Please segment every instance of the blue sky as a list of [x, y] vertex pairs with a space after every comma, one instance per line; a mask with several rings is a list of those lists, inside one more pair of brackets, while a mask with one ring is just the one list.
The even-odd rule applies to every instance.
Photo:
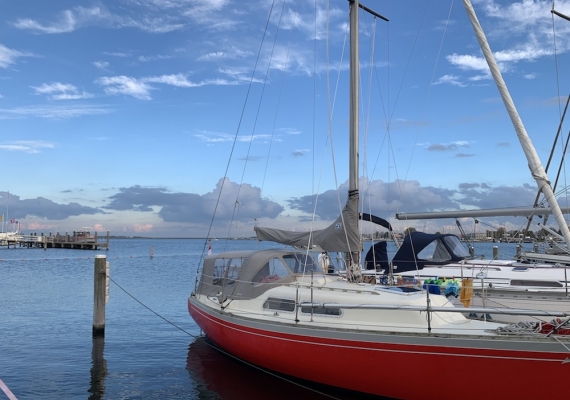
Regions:
[[[324, 226], [340, 212], [336, 186], [345, 187], [347, 178], [348, 80], [347, 1], [116, 0], [112, 1], [2, 1], [0, 18], [0, 158], [3, 168], [0, 190], [0, 210], [19, 221], [24, 232], [69, 232], [85, 227], [118, 235], [205, 237], [208, 232], [214, 209], [218, 205], [212, 236], [251, 236], [254, 223], [298, 230]], [[363, 4], [388, 17], [391, 22], [376, 21], [361, 11], [360, 187], [366, 210], [389, 220], [398, 212], [525, 206], [534, 202], [536, 186], [507, 114], [485, 64], [461, 1], [375, 0]], [[570, 88], [570, 22], [551, 15], [552, 1], [479, 1], [472, 1], [522, 119], [545, 165]], [[411, 224], [428, 231], [455, 224], [448, 221]], [[555, 9], [570, 16], [570, 1], [555, 1]], [[549, 175], [555, 177], [562, 151], [558, 146]], [[312, 222], [315, 193], [317, 197], [316, 220]], [[566, 139], [570, 125], [566, 122], [561, 133]], [[568, 184], [563, 173], [557, 189]], [[508, 221], [496, 218], [492, 223], [505, 225]]]

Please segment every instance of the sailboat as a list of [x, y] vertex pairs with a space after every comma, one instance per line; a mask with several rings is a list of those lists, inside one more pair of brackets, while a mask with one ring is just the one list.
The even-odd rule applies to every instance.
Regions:
[[[225, 351], [253, 365], [291, 377], [377, 396], [408, 399], [433, 398], [452, 398], [475, 399], [490, 393], [496, 398], [532, 398], [544, 395], [545, 388], [558, 388], [570, 372], [570, 336], [566, 335], [568, 320], [562, 319], [552, 325], [525, 327], [468, 319], [443, 296], [412, 288], [384, 286], [362, 282], [360, 259], [361, 246], [358, 234], [358, 51], [358, 7], [370, 12], [357, 0], [349, 0], [350, 16], [351, 69], [349, 198], [339, 218], [326, 229], [305, 234], [256, 227], [257, 238], [306, 249], [285, 248], [226, 252], [205, 257], [196, 286], [188, 299], [188, 312], [208, 338]], [[308, 250], [316, 246], [326, 251], [344, 251], [348, 272], [346, 279], [325, 273]], [[521, 372], [532, 374], [532, 380], [521, 382]], [[510, 310], [511, 313], [533, 313], [528, 310]], [[469, 0], [463, 0], [467, 9], [472, 8]]]
[[[483, 32], [478, 23], [474, 23], [475, 32], [518, 137], [525, 152], [531, 174], [537, 183], [539, 193], [543, 193], [548, 201], [548, 207], [528, 207], [474, 210], [445, 211], [421, 213], [398, 213], [395, 218], [402, 220], [452, 218], [456, 219], [465, 217], [476, 218], [495, 216], [523, 216], [528, 218], [553, 214], [559, 227], [561, 234], [544, 225], [538, 224], [561, 243], [554, 243], [543, 254], [536, 251], [524, 251], [519, 247], [515, 258], [507, 260], [503, 259], [479, 260], [469, 256], [462, 248], [458, 241], [453, 241], [450, 235], [416, 233], [416, 239], [407, 238], [407, 245], [400, 249], [392, 261], [390, 272], [399, 276], [421, 282], [445, 281], [458, 277], [469, 277], [475, 280], [471, 304], [477, 307], [489, 308], [488, 312], [480, 314], [471, 312], [467, 314], [474, 317], [491, 318], [509, 322], [520, 321], [520, 316], [506, 314], [496, 315], [491, 311], [496, 308], [524, 308], [547, 311], [570, 312], [570, 292], [569, 283], [570, 251], [566, 244], [570, 243], [568, 226], [561, 213], [569, 213], [569, 208], [561, 208], [556, 200], [547, 175], [541, 164], [522, 123], [495, 62]], [[569, 17], [552, 9], [553, 14], [570, 21]], [[474, 14], [473, 9], [468, 7], [468, 14]], [[565, 114], [570, 98], [566, 104]]]
[[[557, 263], [531, 262], [515, 258], [509, 259], [477, 259], [472, 257], [456, 235], [451, 234], [415, 232], [408, 234], [386, 268], [364, 272], [374, 275], [379, 282], [393, 276], [397, 285], [417, 285], [425, 288], [433, 293], [446, 295], [454, 305], [463, 306], [461, 291], [466, 288], [471, 294], [469, 306], [488, 310], [484, 312], [467, 311], [466, 316], [505, 322], [518, 322], [529, 317], [514, 314], [494, 313], [497, 308], [531, 309], [545, 311], [544, 317], [533, 316], [533, 319], [549, 322], [552, 318], [547, 312], [561, 312], [570, 314], [570, 287], [568, 283], [568, 265], [564, 263], [565, 256], [554, 255], [549, 257], [561, 260]], [[379, 264], [377, 257], [372, 263]], [[468, 286], [462, 287], [465, 282], [469, 282]]]

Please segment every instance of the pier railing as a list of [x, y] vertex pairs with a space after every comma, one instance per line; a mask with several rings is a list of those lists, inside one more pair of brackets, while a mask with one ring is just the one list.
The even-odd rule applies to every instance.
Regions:
[[36, 248], [58, 248], [81, 249], [89, 249], [93, 250], [109, 248], [109, 231], [107, 231], [106, 236], [100, 237], [96, 231], [93, 235], [85, 232], [74, 232], [71, 235], [66, 232], [64, 235], [59, 233], [46, 235], [42, 233], [39, 235], [35, 234], [25, 235], [11, 235], [0, 239], [0, 245], [5, 246]]

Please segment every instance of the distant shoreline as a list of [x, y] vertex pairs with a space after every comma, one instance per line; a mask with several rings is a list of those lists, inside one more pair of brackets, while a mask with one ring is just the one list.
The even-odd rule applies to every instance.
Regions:
[[257, 237], [242, 237], [222, 238], [218, 238], [212, 239], [214, 238], [196, 237], [157, 237], [135, 236], [118, 236], [110, 235], [108, 239], [140, 239], [151, 240], [149, 239], [158, 240], [167, 240], [171, 239], [182, 240], [195, 240], [199, 239], [208, 240], [257, 240]]

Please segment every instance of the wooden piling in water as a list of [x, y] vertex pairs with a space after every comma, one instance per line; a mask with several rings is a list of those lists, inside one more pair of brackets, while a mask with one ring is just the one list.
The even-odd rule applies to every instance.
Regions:
[[92, 337], [100, 336], [104, 336], [105, 330], [105, 310], [107, 286], [107, 261], [105, 255], [98, 255], [95, 257], [94, 268], [94, 305]]

